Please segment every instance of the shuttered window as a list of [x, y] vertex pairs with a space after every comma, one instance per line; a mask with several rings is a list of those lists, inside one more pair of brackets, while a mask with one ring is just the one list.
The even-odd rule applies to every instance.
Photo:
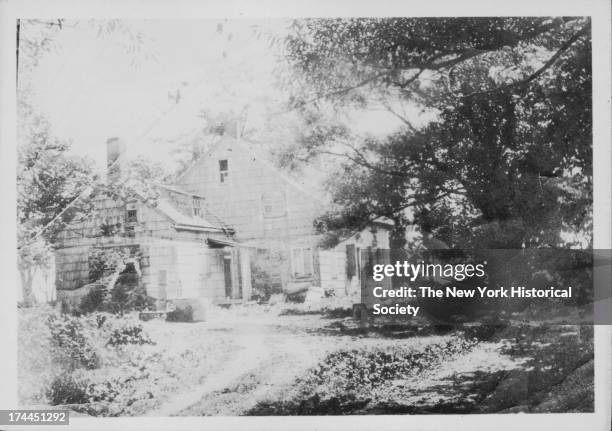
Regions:
[[193, 215], [198, 217], [202, 216], [201, 203], [199, 198], [195, 197], [193, 197], [192, 201]]
[[127, 210], [126, 218], [126, 222], [130, 223], [137, 222], [137, 210]]
[[294, 277], [309, 276], [313, 274], [313, 265], [312, 252], [311, 248], [294, 248], [291, 253], [291, 257], [292, 271]]
[[220, 183], [226, 183], [227, 181], [228, 176], [229, 172], [228, 160], [219, 160], [219, 177]]

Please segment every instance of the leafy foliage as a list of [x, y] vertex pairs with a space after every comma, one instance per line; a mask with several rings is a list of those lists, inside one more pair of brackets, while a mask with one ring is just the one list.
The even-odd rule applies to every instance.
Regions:
[[90, 251], [88, 264], [90, 280], [93, 284], [89, 292], [84, 296], [75, 312], [77, 314], [91, 313], [97, 311], [116, 313], [122, 313], [145, 310], [154, 307], [155, 299], [148, 295], [136, 268], [139, 254], [126, 249], [116, 248], [107, 248], [105, 249], [94, 249]]
[[316, 366], [295, 381], [296, 391], [291, 398], [282, 401], [258, 403], [248, 414], [254, 415], [307, 415], [354, 414], [367, 406], [378, 395], [377, 391], [394, 382], [399, 382], [433, 367], [445, 360], [450, 360], [456, 355], [468, 352], [478, 345], [476, 341], [456, 337], [427, 345], [423, 349], [415, 348], [396, 348], [393, 352], [366, 348], [347, 350], [338, 350], [330, 354]]
[[437, 362], [442, 361], [456, 354], [471, 349], [477, 342], [457, 337], [442, 343], [427, 345], [422, 351], [404, 352], [388, 352], [378, 351], [366, 352], [358, 350], [333, 352], [316, 368], [306, 378], [309, 382], [319, 384], [337, 384], [342, 386], [345, 391], [349, 392], [365, 386], [375, 387], [387, 381], [401, 378], [406, 375], [417, 373]]
[[[385, 215], [397, 221], [396, 242], [403, 246], [403, 226], [413, 223], [451, 247], [509, 248], [575, 245], [578, 237], [591, 241], [592, 171], [590, 21], [582, 18], [386, 18], [382, 19], [313, 19], [296, 21], [285, 43], [288, 58], [295, 72], [289, 85], [294, 94], [293, 105], [309, 118], [312, 105], [323, 112], [330, 104], [340, 111], [378, 105], [402, 120], [403, 129], [385, 138], [362, 138], [347, 136], [343, 128], [322, 128], [316, 121], [312, 128], [316, 137], [304, 151], [304, 159], [330, 154], [342, 160], [340, 170], [328, 180], [337, 207], [317, 222], [317, 229], [342, 237], [342, 231], [361, 229], [377, 216]], [[419, 128], [410, 117], [398, 113], [397, 105], [411, 105], [430, 115], [430, 121]]]
[[122, 269], [124, 266], [123, 262], [128, 257], [127, 253], [117, 248], [112, 248], [108, 249], [92, 249], [89, 253], [88, 259], [89, 279], [92, 282], [96, 281], [104, 277], [108, 277], [117, 271]]
[[114, 346], [136, 344], [153, 344], [152, 340], [148, 336], [143, 330], [142, 326], [134, 324], [127, 324], [127, 325], [114, 329], [109, 338], [108, 345]]
[[55, 377], [51, 383], [47, 392], [48, 397], [51, 405], [68, 404], [79, 404], [87, 402], [86, 383], [85, 381], [76, 379], [71, 373], [65, 373]]
[[52, 346], [52, 356], [60, 362], [66, 364], [68, 370], [73, 370], [79, 368], [93, 369], [99, 367], [100, 363], [99, 356], [94, 345], [91, 340], [93, 335], [86, 324], [78, 318], [67, 315], [56, 316], [52, 315], [49, 319], [48, 324], [51, 332]]
[[39, 268], [45, 268], [50, 265], [53, 244], [59, 231], [64, 228], [67, 222], [90, 213], [92, 201], [86, 198], [93, 189], [99, 186], [99, 179], [93, 172], [91, 160], [70, 154], [70, 142], [55, 136], [52, 126], [42, 114], [34, 109], [31, 98], [33, 73], [46, 55], [63, 50], [57, 35], [75, 29], [88, 31], [93, 29], [99, 38], [121, 33], [128, 41], [122, 44], [134, 63], [149, 55], [142, 49], [142, 34], [132, 30], [128, 24], [119, 20], [90, 21], [27, 19], [18, 19], [17, 24], [18, 99], [18, 136], [17, 213], [18, 229], [19, 267], [22, 281], [23, 299], [26, 305], [34, 301], [31, 289], [32, 274]]
[[51, 245], [64, 222], [85, 212], [91, 207], [85, 199], [75, 199], [87, 190], [87, 185], [96, 182], [96, 177], [92, 174], [92, 161], [69, 154], [70, 143], [53, 137], [50, 124], [44, 117], [34, 112], [29, 104], [24, 100], [20, 100], [18, 107], [20, 120], [18, 126], [18, 137], [19, 145], [17, 151], [19, 168], [17, 174], [17, 217], [18, 263], [22, 284], [22, 296], [25, 303], [29, 303], [34, 300], [31, 289], [32, 274], [39, 268], [50, 267], [52, 254]]
[[95, 311], [103, 310], [108, 297], [106, 287], [102, 285], [95, 285], [89, 292], [88, 294], [83, 297], [79, 305], [78, 309], [77, 314], [84, 314], [91, 313]]
[[[77, 317], [59, 314], [46, 305], [19, 309], [19, 392], [21, 405], [46, 404], [67, 405], [71, 409], [96, 416], [141, 415], [158, 407], [168, 394], [199, 383], [211, 371], [235, 354], [235, 347], [225, 334], [212, 333], [203, 338], [201, 329], [190, 325], [168, 325], [144, 324], [131, 315], [120, 316], [99, 312]], [[80, 361], [67, 360], [78, 352], [95, 352], [98, 366], [93, 369]], [[71, 342], [73, 335], [80, 343]], [[54, 316], [49, 319], [40, 317]]]

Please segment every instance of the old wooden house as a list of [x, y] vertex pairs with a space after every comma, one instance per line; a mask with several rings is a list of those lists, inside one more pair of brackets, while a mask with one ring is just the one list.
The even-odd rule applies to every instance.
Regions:
[[177, 183], [181, 188], [204, 198], [207, 206], [215, 214], [222, 218], [235, 232], [236, 240], [252, 247], [251, 260], [254, 286], [274, 285], [286, 291], [293, 291], [310, 286], [319, 286], [328, 293], [339, 295], [355, 294], [359, 292], [361, 255], [366, 250], [389, 249], [389, 233], [394, 223], [386, 218], [378, 218], [369, 227], [346, 238], [334, 248], [326, 249], [320, 247], [321, 238], [315, 231], [313, 225], [315, 218], [330, 208], [330, 203], [312, 179], [304, 176], [298, 178], [275, 167], [267, 158], [263, 151], [258, 151], [255, 144], [229, 135], [225, 135], [180, 176]]
[[117, 250], [135, 266], [142, 284], [150, 296], [157, 298], [159, 307], [164, 307], [167, 301], [178, 302], [183, 300], [202, 299], [214, 304], [238, 301], [251, 296], [251, 281], [249, 251], [235, 240], [235, 230], [211, 212], [204, 197], [195, 192], [189, 192], [175, 186], [159, 185], [152, 186], [153, 196], [132, 191], [124, 193], [121, 184], [122, 172], [125, 168], [122, 158], [126, 146], [118, 138], [107, 141], [109, 174], [109, 188], [104, 192], [93, 192], [90, 197], [92, 208], [85, 218], [76, 219], [60, 232], [56, 253], [56, 282], [58, 297], [73, 292], [92, 281], [95, 275], [93, 258], [100, 250]]

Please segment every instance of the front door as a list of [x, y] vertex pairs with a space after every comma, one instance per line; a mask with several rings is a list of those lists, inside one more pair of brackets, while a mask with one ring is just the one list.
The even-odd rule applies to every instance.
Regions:
[[223, 261], [224, 272], [225, 288], [225, 297], [231, 299], [232, 297], [232, 275], [231, 256], [224, 256]]

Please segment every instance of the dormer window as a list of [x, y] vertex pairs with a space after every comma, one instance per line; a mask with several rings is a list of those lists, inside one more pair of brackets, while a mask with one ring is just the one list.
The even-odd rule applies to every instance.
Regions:
[[227, 181], [228, 173], [228, 160], [226, 159], [224, 160], [219, 160], [219, 179], [220, 183], [226, 183]]
[[202, 215], [201, 202], [199, 198], [195, 197], [193, 197], [192, 202], [193, 215], [199, 217], [203, 216]]

